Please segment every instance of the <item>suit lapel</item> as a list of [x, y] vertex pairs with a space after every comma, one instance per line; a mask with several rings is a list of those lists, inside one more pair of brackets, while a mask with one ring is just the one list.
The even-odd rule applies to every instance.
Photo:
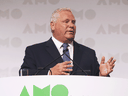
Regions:
[[[54, 60], [58, 57], [60, 56], [60, 54], [57, 49], [54, 43], [51, 38], [50, 38], [46, 44], [46, 49], [51, 56], [53, 57], [53, 61]], [[57, 59], [56, 62], [56, 63], [60, 63], [63, 62], [62, 58], [61, 57]]]
[[[78, 64], [80, 66], [80, 60], [81, 60], [82, 54], [83, 53], [82, 50], [80, 50], [80, 47], [78, 43], [75, 42], [74, 40], [73, 44], [74, 44], [74, 57], [73, 57], [74, 63], [73, 64], [74, 64], [74, 67], [73, 67], [73, 72], [71, 72], [71, 74], [74, 73], [79, 68], [76, 64]], [[75, 63], [77, 63], [75, 64]], [[79, 69], [80, 70], [80, 69]]]

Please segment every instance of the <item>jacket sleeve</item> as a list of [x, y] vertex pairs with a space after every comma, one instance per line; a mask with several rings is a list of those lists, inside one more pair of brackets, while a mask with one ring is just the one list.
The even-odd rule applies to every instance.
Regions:
[[22, 65], [21, 64], [21, 68], [19, 71], [19, 76], [20, 74], [21, 69], [22, 70], [22, 75], [47, 75], [48, 73], [48, 68], [47, 70], [43, 70], [43, 68], [38, 68], [34, 53], [31, 47], [32, 46], [30, 46], [26, 48], [25, 53], [24, 61]]

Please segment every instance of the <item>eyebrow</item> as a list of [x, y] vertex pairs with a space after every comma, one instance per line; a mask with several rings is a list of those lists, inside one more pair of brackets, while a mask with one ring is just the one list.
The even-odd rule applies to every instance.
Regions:
[[[69, 20], [70, 21], [70, 19], [64, 19], [66, 20], [61, 20], [64, 21]], [[75, 21], [76, 23], [76, 20], [74, 19], [72, 20], [71, 21]]]

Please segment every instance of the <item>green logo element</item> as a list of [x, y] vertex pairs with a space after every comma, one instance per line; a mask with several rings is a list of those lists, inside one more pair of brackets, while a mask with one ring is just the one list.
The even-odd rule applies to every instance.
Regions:
[[50, 96], [50, 85], [42, 89], [39, 88], [34, 85], [33, 86], [33, 96]]
[[63, 85], [57, 85], [53, 87], [51, 93], [52, 96], [68, 96], [68, 89]]
[[[57, 85], [53, 87], [51, 92], [51, 96], [68, 96], [68, 89], [63, 85], [57, 84], [59, 85]], [[50, 96], [50, 85], [45, 87], [46, 88], [41, 89], [37, 87], [34, 85], [33, 86], [33, 96]], [[26, 87], [25, 85], [20, 95], [21, 96], [30, 96], [26, 88]]]
[[24, 87], [20, 95], [21, 96], [29, 96], [29, 95], [25, 86]]

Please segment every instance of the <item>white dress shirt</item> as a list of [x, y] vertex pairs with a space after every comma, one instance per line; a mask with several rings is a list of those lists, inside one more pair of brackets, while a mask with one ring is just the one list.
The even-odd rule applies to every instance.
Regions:
[[[52, 36], [52, 39], [58, 50], [61, 56], [63, 53], [63, 48], [62, 45], [64, 44]], [[73, 61], [73, 51], [74, 49], [73, 44], [73, 40], [72, 42], [67, 44], [69, 45], [68, 48], [70, 57]], [[74, 64], [72, 63], [71, 63], [72, 65]], [[63, 57], [63, 56], [62, 55], [62, 57]]]

